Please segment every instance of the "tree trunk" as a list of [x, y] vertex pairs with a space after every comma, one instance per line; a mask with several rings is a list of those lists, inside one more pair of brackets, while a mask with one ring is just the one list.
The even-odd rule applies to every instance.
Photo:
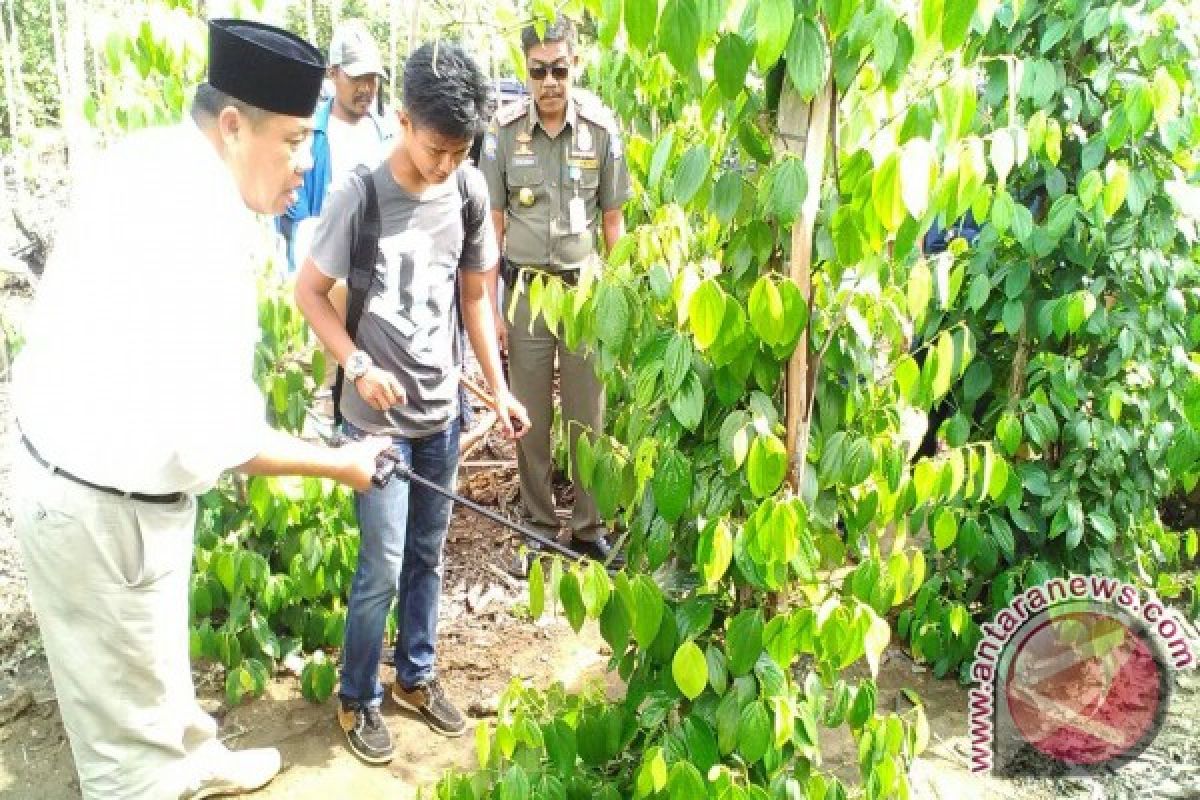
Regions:
[[407, 48], [406, 53], [411, 54], [416, 48], [419, 41], [420, 18], [421, 12], [421, 0], [411, 0], [411, 11], [409, 24]]
[[389, 77], [389, 101], [391, 105], [396, 106], [398, 71], [398, 53], [399, 41], [400, 7], [399, 0], [389, 0], [388, 5], [389, 33], [389, 54], [388, 59]]
[[342, 10], [342, 0], [330, 0], [330, 19], [331, 31], [335, 31], [337, 28], [341, 20]]
[[[811, 102], [805, 102], [786, 79], [780, 101], [777, 125], [777, 147], [803, 159], [808, 183], [808, 192], [791, 232], [791, 261], [789, 273], [811, 308], [811, 275], [813, 236], [828, 148], [833, 86], [831, 80]], [[786, 447], [788, 455], [790, 480], [797, 490], [802, 486], [810, 431], [810, 417], [816, 378], [807, 327], [788, 365], [786, 388]]]
[[[24, 157], [21, 137], [23, 81], [20, 65], [20, 51], [13, 7], [16, 0], [7, 0], [7, 21], [0, 15], [0, 55], [3, 59], [3, 68], [5, 84], [5, 99], [8, 118], [14, 181], [13, 211], [19, 214], [21, 198], [25, 196], [24, 183]], [[0, 184], [3, 184], [3, 175], [0, 171]], [[8, 186], [0, 185], [6, 194]]]
[[[65, 63], [62, 26], [58, 8], [58, 0], [49, 0], [49, 4], [51, 35], [53, 49], [55, 74], [58, 85], [60, 102], [60, 123], [63, 117], [66, 104], [65, 100], [68, 90], [67, 68]], [[71, 0], [65, 0], [68, 4]]]
[[307, 32], [307, 37], [310, 42], [316, 44], [317, 40], [317, 28], [315, 19], [314, 4], [315, 0], [304, 0], [303, 8], [304, 6], [305, 21]]
[[70, 174], [76, 174], [79, 167], [85, 167], [90, 160], [93, 144], [91, 130], [84, 113], [84, 106], [88, 95], [86, 57], [85, 10], [82, 0], [65, 0], [66, 26], [65, 49], [65, 72], [66, 82], [62, 98], [62, 118], [68, 146], [68, 160], [71, 167]]

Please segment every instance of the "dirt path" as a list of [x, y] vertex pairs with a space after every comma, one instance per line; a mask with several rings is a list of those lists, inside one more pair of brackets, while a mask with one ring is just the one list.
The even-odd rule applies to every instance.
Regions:
[[[473, 730], [460, 739], [448, 739], [432, 734], [423, 722], [385, 702], [384, 711], [397, 745], [397, 756], [389, 767], [367, 767], [350, 754], [335, 720], [335, 700], [317, 706], [302, 698], [296, 678], [277, 677], [262, 697], [231, 710], [224, 706], [219, 669], [195, 673], [203, 705], [218, 718], [221, 737], [233, 748], [272, 746], [280, 748], [285, 766], [283, 773], [255, 798], [289, 800], [347, 797], [404, 800], [415, 797], [420, 787], [433, 785], [449, 767], [469, 769], [475, 764]], [[511, 624], [500, 623], [485, 632], [470, 624], [452, 625], [441, 635], [441, 670], [450, 695], [463, 707], [490, 707], [511, 678], [518, 677], [544, 687], [558, 680], [569, 687], [597, 677], [605, 664], [597, 653], [603, 644], [594, 630], [578, 637], [560, 620], [537, 626], [511, 618]], [[16, 719], [0, 728], [0, 798], [28, 800], [76, 800], [80, 797], [69, 748], [57, 712], [44, 661], [38, 657], [26, 663], [11, 683], [20, 688], [1, 693], [0, 715], [25, 707]], [[385, 681], [391, 678], [391, 668], [384, 668]]]

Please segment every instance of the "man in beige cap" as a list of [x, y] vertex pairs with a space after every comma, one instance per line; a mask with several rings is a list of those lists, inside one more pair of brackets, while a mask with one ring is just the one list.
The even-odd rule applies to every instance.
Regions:
[[362, 491], [370, 486], [376, 459], [389, 440], [374, 438], [338, 449], [315, 446], [266, 426], [263, 397], [250, 375], [259, 336], [254, 253], [259, 214], [280, 214], [293, 198], [308, 164], [310, 121], [325, 70], [320, 53], [301, 38], [272, 26], [237, 19], [210, 22], [208, 82], [197, 88], [189, 121], [138, 133], [112, 147], [77, 185], [27, 328], [27, 344], [14, 366], [13, 400], [22, 441], [14, 453], [14, 519], [33, 603], [84, 800], [174, 800], [238, 794], [264, 786], [280, 769], [280, 754], [272, 748], [232, 752], [216, 737], [216, 723], [197, 705], [189, 660], [188, 593], [198, 495], [212, 487], [222, 471], [331, 477]]
[[286, 242], [289, 271], [294, 271], [302, 264], [311, 244], [313, 232], [329, 192], [347, 180], [357, 166], [376, 167], [389, 154], [396, 131], [393, 123], [387, 117], [377, 113], [377, 98], [384, 75], [384, 68], [379, 50], [364, 21], [355, 19], [341, 23], [331, 39], [328, 77], [334, 88], [333, 95], [318, 105], [313, 119], [312, 168], [306, 175], [296, 200], [278, 220], [278, 227]]

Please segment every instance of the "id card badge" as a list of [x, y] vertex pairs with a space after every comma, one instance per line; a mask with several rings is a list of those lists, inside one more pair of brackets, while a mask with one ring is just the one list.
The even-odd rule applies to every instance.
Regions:
[[575, 197], [569, 201], [569, 225], [570, 233], [575, 235], [584, 234], [587, 230], [586, 207], [584, 199], [580, 197]]

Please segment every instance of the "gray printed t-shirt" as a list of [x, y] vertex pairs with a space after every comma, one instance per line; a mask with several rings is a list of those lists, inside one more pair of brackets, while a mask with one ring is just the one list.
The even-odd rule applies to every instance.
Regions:
[[[356, 427], [371, 433], [419, 438], [446, 430], [458, 411], [458, 364], [461, 359], [454, 342], [457, 320], [453, 297], [458, 270], [481, 272], [493, 267], [499, 255], [490, 215], [486, 181], [476, 168], [466, 165], [466, 235], [456, 175], [416, 197], [397, 184], [386, 161], [372, 175], [377, 194], [381, 221], [378, 263], [356, 335], [356, 345], [368, 353], [376, 365], [395, 374], [406, 393], [406, 402], [382, 413], [370, 407], [348, 381], [343, 388], [340, 405], [343, 417]], [[309, 252], [320, 271], [333, 279], [348, 278], [352, 247], [365, 211], [366, 195], [359, 181], [351, 179], [328, 196]]]

